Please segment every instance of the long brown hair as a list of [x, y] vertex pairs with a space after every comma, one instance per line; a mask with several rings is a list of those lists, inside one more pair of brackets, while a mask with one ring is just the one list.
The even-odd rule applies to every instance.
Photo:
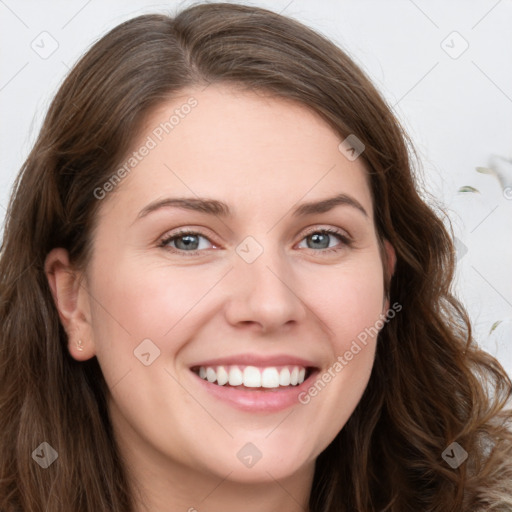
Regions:
[[[390, 303], [400, 303], [404, 309], [381, 330], [371, 379], [357, 408], [336, 438], [318, 457], [310, 502], [310, 512], [435, 511], [511, 510], [512, 504], [512, 453], [511, 412], [505, 408], [512, 394], [512, 383], [498, 362], [476, 346], [466, 312], [450, 291], [454, 268], [454, 250], [450, 234], [436, 212], [420, 196], [415, 185], [412, 145], [388, 107], [365, 75], [341, 49], [302, 24], [264, 9], [224, 3], [194, 5], [175, 16], [141, 15], [114, 28], [88, 51], [73, 68], [53, 100], [37, 140], [16, 181], [7, 215], [0, 262], [0, 511], [131, 512], [135, 507], [123, 462], [114, 439], [106, 405], [107, 387], [96, 358], [78, 363], [67, 352], [67, 336], [59, 320], [44, 271], [45, 256], [55, 247], [65, 247], [77, 269], [87, 266], [99, 204], [93, 190], [103, 186], [124, 159], [150, 111], [190, 86], [226, 83], [300, 102], [321, 115], [341, 139], [353, 133], [366, 145], [362, 157], [367, 165], [379, 237], [390, 241], [397, 253], [396, 271], [388, 284]], [[46, 440], [58, 453], [57, 461], [44, 470], [32, 460], [31, 453]], [[467, 461], [452, 469], [441, 455], [455, 441], [468, 453]]]

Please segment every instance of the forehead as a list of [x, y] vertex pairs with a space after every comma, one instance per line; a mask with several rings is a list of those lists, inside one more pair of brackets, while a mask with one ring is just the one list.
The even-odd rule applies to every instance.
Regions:
[[251, 91], [244, 91], [232, 87], [211, 85], [204, 89], [190, 89], [161, 104], [147, 116], [142, 130], [125, 162], [129, 171], [117, 188], [114, 201], [121, 201], [133, 207], [140, 206], [166, 195], [195, 196], [218, 198], [230, 204], [234, 212], [257, 210], [263, 208], [276, 210], [303, 200], [308, 201], [332, 196], [336, 193], [344, 193], [356, 196], [371, 216], [372, 205], [366, 170], [362, 158], [350, 161], [338, 147], [343, 139], [316, 113], [303, 104]]

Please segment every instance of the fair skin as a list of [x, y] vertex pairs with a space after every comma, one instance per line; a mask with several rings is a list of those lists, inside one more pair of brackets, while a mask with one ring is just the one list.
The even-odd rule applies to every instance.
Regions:
[[[296, 399], [300, 390], [307, 392], [347, 351], [360, 332], [373, 325], [388, 308], [383, 289], [383, 265], [394, 266], [393, 249], [386, 243], [387, 262], [383, 264], [373, 219], [373, 207], [362, 158], [350, 162], [337, 148], [342, 139], [321, 119], [301, 105], [213, 84], [205, 89], [189, 89], [151, 113], [134, 151], [192, 95], [199, 104], [143, 158], [128, 176], [101, 203], [92, 256], [84, 273], [72, 269], [65, 249], [55, 249], [47, 256], [46, 271], [62, 322], [69, 337], [69, 353], [80, 362], [96, 356], [110, 390], [109, 405], [115, 433], [132, 482], [142, 489], [137, 512], [197, 511], [222, 512], [306, 511], [317, 457], [341, 430], [364, 393], [373, 365], [376, 341], [374, 337], [306, 404]], [[197, 366], [215, 360], [225, 368], [253, 366], [259, 371], [308, 366], [305, 383], [272, 388], [220, 385], [197, 376]], [[166, 206], [137, 217], [148, 204], [168, 197], [208, 198], [226, 202], [233, 216], [224, 216]], [[296, 217], [292, 212], [303, 203], [323, 200], [342, 193], [351, 200], [326, 211]], [[143, 351], [146, 361], [160, 351], [160, 355], [146, 366], [133, 352], [146, 339]], [[183, 227], [197, 234], [160, 242], [177, 231]], [[336, 229], [343, 237], [321, 233], [322, 229]]]

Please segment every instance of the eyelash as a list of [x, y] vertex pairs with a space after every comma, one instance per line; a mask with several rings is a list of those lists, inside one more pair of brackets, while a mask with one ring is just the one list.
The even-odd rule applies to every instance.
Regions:
[[[351, 247], [353, 241], [344, 233], [335, 229], [329, 228], [323, 228], [321, 229], [314, 229], [305, 233], [301, 241], [314, 234], [325, 234], [337, 236], [342, 243], [340, 247], [334, 247], [317, 250], [313, 249], [307, 249], [316, 253], [322, 253], [322, 254], [341, 251], [345, 247]], [[176, 254], [186, 254], [189, 256], [195, 256], [204, 251], [202, 250], [185, 251], [181, 249], [172, 248], [167, 245], [172, 241], [186, 235], [198, 235], [206, 239], [213, 244], [208, 237], [201, 233], [196, 231], [183, 229], [162, 238], [158, 246]]]

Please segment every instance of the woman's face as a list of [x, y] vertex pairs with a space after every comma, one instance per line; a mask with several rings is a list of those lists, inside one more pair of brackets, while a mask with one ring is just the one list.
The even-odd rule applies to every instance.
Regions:
[[164, 465], [247, 482], [284, 478], [313, 468], [315, 459], [343, 428], [363, 394], [371, 373], [376, 342], [374, 326], [381, 327], [387, 304], [384, 299], [383, 268], [373, 217], [372, 201], [362, 160], [337, 148], [342, 141], [322, 119], [300, 105], [212, 84], [204, 90], [194, 89], [159, 107], [148, 120], [116, 186], [112, 182], [96, 193], [101, 203], [92, 256], [80, 294], [85, 319], [79, 328], [86, 352], [70, 351], [78, 358], [97, 356], [111, 393], [110, 408], [115, 432], [129, 460], [148, 466]]

